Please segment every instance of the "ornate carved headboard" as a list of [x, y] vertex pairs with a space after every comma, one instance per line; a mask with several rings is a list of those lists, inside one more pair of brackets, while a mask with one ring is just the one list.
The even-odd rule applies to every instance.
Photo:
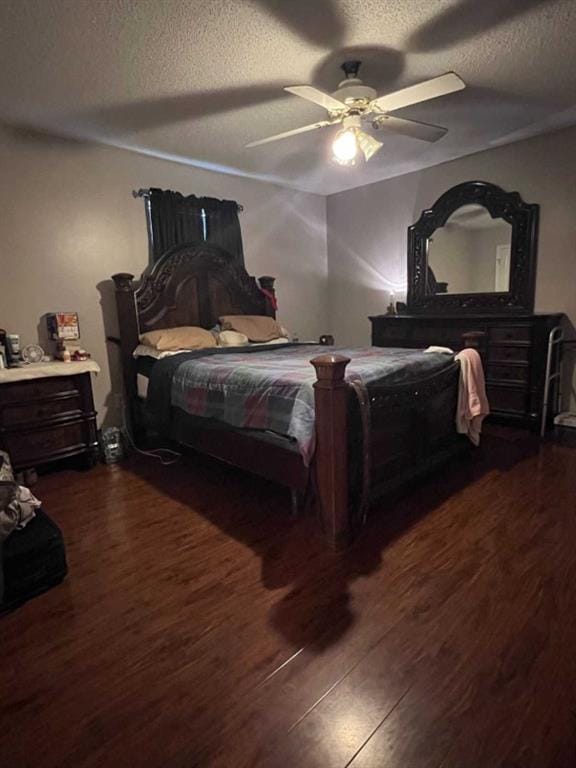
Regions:
[[120, 344], [126, 390], [130, 398], [136, 395], [136, 375], [132, 354], [138, 343], [139, 334], [150, 330], [188, 325], [212, 328], [223, 314], [243, 314], [275, 316], [274, 277], [262, 276], [258, 281], [235, 263], [233, 257], [220, 247], [206, 243], [179, 245], [168, 251], [151, 267], [146, 270], [138, 283], [134, 283], [134, 275], [121, 273], [112, 276], [116, 289], [116, 299], [120, 332]]

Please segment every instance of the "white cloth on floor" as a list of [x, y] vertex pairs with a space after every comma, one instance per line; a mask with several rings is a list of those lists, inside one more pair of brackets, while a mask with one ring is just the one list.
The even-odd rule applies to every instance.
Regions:
[[17, 529], [24, 528], [35, 516], [35, 510], [41, 507], [41, 502], [32, 493], [29, 488], [22, 486], [18, 486], [16, 498], [12, 503], [11, 507], [13, 506], [19, 513], [19, 521], [17, 525]]
[[35, 516], [35, 510], [41, 506], [41, 502], [34, 496], [28, 488], [11, 483], [3, 486], [4, 493], [2, 495], [5, 502], [4, 508], [0, 509], [0, 542], [6, 539], [14, 530], [18, 530], [24, 528]]

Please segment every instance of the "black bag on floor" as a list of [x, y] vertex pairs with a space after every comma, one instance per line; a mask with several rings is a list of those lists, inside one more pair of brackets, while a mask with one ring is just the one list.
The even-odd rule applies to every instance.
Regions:
[[3, 569], [4, 583], [4, 592], [0, 607], [0, 612], [12, 609], [24, 601], [49, 589], [62, 581], [67, 573], [67, 566], [64, 542], [60, 529], [42, 509], [37, 509], [35, 518], [23, 529], [14, 531], [2, 544], [2, 555], [0, 559], [0, 565]]

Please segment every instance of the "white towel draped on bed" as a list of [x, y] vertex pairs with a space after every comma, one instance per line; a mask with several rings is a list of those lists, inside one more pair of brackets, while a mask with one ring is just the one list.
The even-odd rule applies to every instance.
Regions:
[[[458, 433], [467, 435], [473, 445], [479, 446], [482, 425], [484, 418], [490, 413], [485, 387], [485, 379], [480, 355], [475, 349], [467, 348], [458, 353], [455, 357], [460, 363], [460, 375], [457, 410], [456, 415], [456, 425]], [[454, 354], [451, 348], [436, 346], [430, 346], [424, 351], [428, 353], [443, 352], [450, 354]]]

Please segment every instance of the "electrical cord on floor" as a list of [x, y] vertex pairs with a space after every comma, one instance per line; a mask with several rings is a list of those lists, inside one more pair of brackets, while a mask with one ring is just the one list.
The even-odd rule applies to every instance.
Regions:
[[160, 448], [145, 450], [139, 448], [131, 434], [126, 416], [126, 409], [124, 399], [122, 401], [122, 432], [126, 437], [131, 448], [141, 455], [158, 460], [164, 466], [169, 466], [175, 464], [182, 458], [182, 454], [169, 448]]

